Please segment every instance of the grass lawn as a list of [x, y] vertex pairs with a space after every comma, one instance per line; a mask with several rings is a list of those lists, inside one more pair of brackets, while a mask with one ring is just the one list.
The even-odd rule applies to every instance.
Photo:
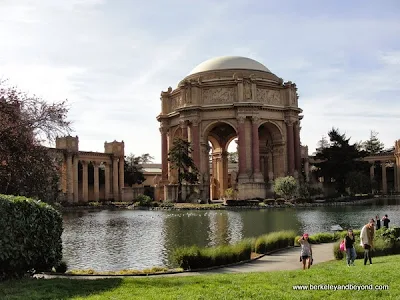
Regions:
[[[373, 265], [364, 266], [361, 260], [356, 260], [356, 267], [347, 267], [344, 261], [336, 261], [324, 263], [313, 266], [310, 270], [282, 271], [259, 273], [209, 275], [180, 277], [151, 277], [119, 278], [88, 280], [56, 279], [27, 279], [0, 283], [0, 299], [4, 300], [19, 299], [94, 299], [181, 299], [299, 299], [400, 299], [400, 282], [398, 272], [400, 268], [400, 255], [373, 258]], [[294, 285], [346, 285], [350, 284], [359, 285], [387, 285], [389, 290], [344, 291], [324, 290], [300, 291], [292, 289]]]

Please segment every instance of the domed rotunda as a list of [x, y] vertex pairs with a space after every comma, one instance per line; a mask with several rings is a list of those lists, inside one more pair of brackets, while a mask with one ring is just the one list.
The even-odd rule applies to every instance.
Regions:
[[[161, 113], [156, 117], [159, 122], [162, 141], [162, 179], [160, 183], [164, 187], [163, 199], [167, 201], [176, 201], [176, 191], [177, 175], [168, 162], [168, 154], [174, 139], [179, 137], [190, 141], [193, 149], [192, 157], [200, 173], [198, 188], [201, 200], [224, 198], [226, 189], [231, 188], [236, 191], [237, 199], [265, 198], [270, 194], [274, 178], [289, 175], [297, 176], [301, 169], [300, 124], [302, 110], [298, 106], [298, 98], [296, 85], [290, 81], [286, 82], [274, 74], [264, 65], [250, 58], [235, 56], [225, 56], [209, 59], [199, 64], [181, 81], [175, 89], [169, 87], [167, 91], [161, 93]], [[236, 137], [238, 141], [238, 171], [228, 175], [228, 146]], [[182, 193], [186, 195], [185, 188]]]

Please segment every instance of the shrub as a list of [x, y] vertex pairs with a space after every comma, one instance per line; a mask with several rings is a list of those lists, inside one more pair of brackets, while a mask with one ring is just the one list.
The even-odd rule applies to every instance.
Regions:
[[214, 266], [220, 266], [247, 260], [251, 259], [252, 243], [253, 239], [247, 239], [233, 245], [227, 245], [210, 248], [200, 248], [196, 246], [177, 248], [172, 254], [172, 259], [173, 263], [184, 269], [188, 269], [192, 270], [202, 268], [208, 268]]
[[138, 195], [135, 200], [135, 205], [148, 207], [152, 206], [152, 204], [153, 200], [148, 196], [144, 195]]
[[18, 196], [14, 196], [0, 195], [0, 269], [0, 278], [4, 278], [20, 277], [32, 270], [39, 272], [44, 271], [49, 271], [55, 266], [60, 264], [62, 257], [62, 242], [61, 238], [62, 230], [62, 217], [60, 213], [50, 206], [40, 201]]
[[62, 261], [58, 264], [60, 265], [55, 266], [55, 271], [58, 273], [65, 273], [67, 271], [68, 267], [66, 262], [64, 261]]
[[294, 239], [297, 234], [293, 231], [281, 231], [279, 232], [275, 232], [264, 235], [256, 239], [254, 248], [255, 252], [260, 254], [264, 254], [268, 252], [284, 248], [290, 246], [294, 246]]
[[289, 199], [295, 195], [298, 188], [298, 184], [295, 178], [291, 176], [288, 176], [284, 177], [280, 177], [274, 180], [273, 187], [275, 193], [280, 196], [286, 198], [284, 199]]

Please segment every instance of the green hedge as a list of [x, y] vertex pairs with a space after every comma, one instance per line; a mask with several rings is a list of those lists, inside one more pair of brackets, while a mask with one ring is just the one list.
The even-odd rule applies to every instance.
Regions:
[[186, 270], [190, 270], [206, 268], [217, 266], [225, 265], [242, 261], [249, 260], [251, 256], [253, 241], [252, 239], [247, 239], [233, 245], [227, 245], [210, 248], [201, 248], [197, 246], [177, 248], [172, 254], [172, 261], [178, 266]]
[[62, 242], [61, 238], [62, 230], [62, 217], [60, 213], [52, 207], [42, 202], [27, 198], [18, 196], [0, 195], [0, 279], [4, 279], [22, 276], [28, 272], [34, 272], [49, 271], [60, 264], [62, 257]]
[[267, 234], [257, 238], [255, 241], [254, 250], [256, 253], [263, 254], [276, 250], [288, 247], [294, 245], [294, 239], [297, 234], [293, 231], [282, 231], [278, 232], [275, 232]]

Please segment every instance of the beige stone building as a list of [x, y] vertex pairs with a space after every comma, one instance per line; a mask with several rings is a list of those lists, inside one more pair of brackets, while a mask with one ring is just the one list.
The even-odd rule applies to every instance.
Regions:
[[[300, 123], [302, 110], [298, 106], [298, 97], [296, 85], [290, 81], [285, 82], [262, 64], [249, 58], [228, 56], [210, 59], [197, 66], [181, 81], [175, 89], [171, 88], [161, 94], [161, 112], [157, 118], [160, 124], [162, 147], [162, 177], [160, 183], [164, 188], [164, 200], [171, 200], [175, 198], [175, 187], [177, 179], [168, 162], [168, 153], [176, 136], [189, 140], [193, 147], [193, 159], [200, 172], [199, 197], [204, 200], [210, 199], [210, 190], [212, 198], [221, 198], [228, 187], [228, 166], [227, 147], [233, 139], [238, 138], [239, 165], [235, 188], [238, 192], [238, 199], [257, 197], [264, 198], [270, 190], [272, 180], [277, 177], [297, 174], [301, 168]], [[212, 152], [212, 172], [210, 172], [209, 156], [210, 148]]]
[[71, 203], [105, 200], [109, 200], [120, 201], [126, 198], [131, 198], [129, 192], [124, 194], [124, 142], [119, 142], [115, 141], [108, 143], [104, 142], [104, 153], [79, 150], [79, 141], [78, 137], [67, 136], [56, 139], [56, 148], [49, 148], [59, 159], [61, 176], [60, 189], [64, 196], [65, 200]]

